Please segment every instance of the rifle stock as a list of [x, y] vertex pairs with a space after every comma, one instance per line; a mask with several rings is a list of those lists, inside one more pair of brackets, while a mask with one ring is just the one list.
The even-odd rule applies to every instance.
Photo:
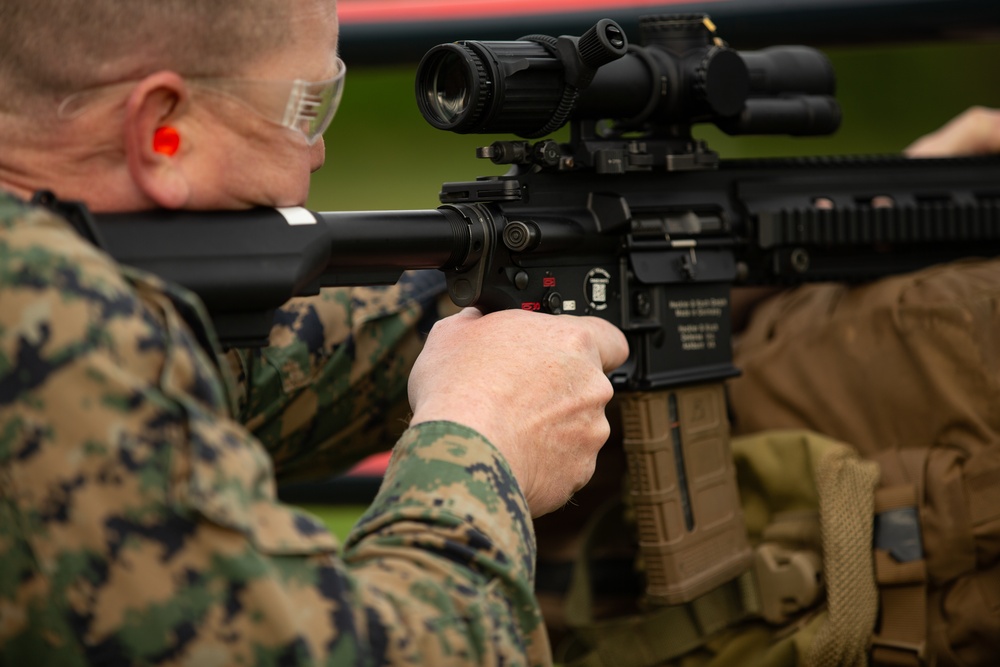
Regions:
[[219, 339], [225, 347], [257, 347], [266, 345], [275, 310], [293, 297], [315, 295], [325, 286], [394, 284], [407, 269], [444, 269], [459, 266], [473, 244], [468, 224], [450, 210], [318, 213], [301, 208], [282, 209], [258, 208], [245, 211], [209, 211], [197, 213], [161, 210], [132, 214], [96, 215], [97, 242], [123, 264], [140, 268], [182, 285], [199, 295], [211, 314]]

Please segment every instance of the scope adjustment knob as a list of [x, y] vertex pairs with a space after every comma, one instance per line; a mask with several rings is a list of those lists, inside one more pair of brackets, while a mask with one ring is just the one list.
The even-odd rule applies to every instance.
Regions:
[[602, 19], [580, 37], [577, 46], [581, 60], [589, 67], [595, 70], [606, 64], [623, 56], [627, 52], [628, 44], [624, 31], [617, 23], [609, 19]]
[[708, 15], [703, 13], [689, 13], [687, 14], [671, 14], [647, 15], [639, 18], [639, 43], [646, 45], [652, 44], [663, 47], [675, 52], [681, 52], [711, 43], [714, 27], [707, 23]]

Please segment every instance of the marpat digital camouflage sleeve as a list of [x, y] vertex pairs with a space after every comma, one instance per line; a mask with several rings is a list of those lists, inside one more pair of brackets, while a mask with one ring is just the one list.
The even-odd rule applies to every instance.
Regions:
[[237, 381], [238, 418], [257, 436], [272, 455], [279, 480], [286, 481], [331, 476], [370, 454], [390, 449], [408, 423], [407, 378], [427, 333], [439, 315], [439, 308], [455, 310], [446, 300], [444, 275], [437, 271], [407, 271], [395, 285], [383, 287], [326, 288], [318, 296], [295, 299], [278, 311], [267, 348], [256, 350], [233, 350], [228, 353], [229, 364]]
[[535, 544], [524, 499], [498, 452], [475, 433], [452, 423], [431, 423], [407, 431], [397, 445], [382, 490], [343, 550], [315, 518], [275, 501], [271, 459], [260, 443], [234, 418], [200, 308], [183, 293], [116, 266], [56, 218], [0, 196], [0, 665], [536, 665], [550, 661], [545, 633], [531, 591]]

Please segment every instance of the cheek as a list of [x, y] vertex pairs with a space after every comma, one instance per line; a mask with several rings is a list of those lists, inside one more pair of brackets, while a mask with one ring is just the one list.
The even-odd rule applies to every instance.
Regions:
[[[250, 116], [243, 116], [243, 122], [214, 132], [210, 143], [201, 154], [203, 168], [199, 170], [201, 194], [213, 204], [212, 208], [228, 208], [260, 205], [269, 206], [292, 206], [304, 204], [308, 195], [311, 171], [315, 168], [318, 143], [310, 147], [300, 137], [285, 129]], [[322, 155], [322, 146], [318, 151]]]
[[296, 142], [294, 137], [281, 136], [286, 141], [255, 149], [246, 161], [252, 171], [249, 181], [254, 187], [244, 194], [251, 202], [275, 206], [294, 206], [304, 204], [309, 192], [310, 178], [313, 163], [312, 152], [303, 142]]
[[310, 177], [312, 166], [311, 153], [305, 153], [300, 150], [296, 156], [289, 156], [288, 160], [275, 161], [268, 166], [267, 173], [261, 180], [261, 187], [269, 190], [270, 198], [277, 206], [295, 206], [304, 204], [309, 193]]
[[313, 173], [318, 170], [325, 163], [325, 141], [322, 137], [311, 147], [310, 158], [311, 161], [310, 168]]

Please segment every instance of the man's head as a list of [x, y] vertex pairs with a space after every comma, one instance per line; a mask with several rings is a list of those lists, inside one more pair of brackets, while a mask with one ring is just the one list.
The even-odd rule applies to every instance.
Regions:
[[[281, 126], [281, 114], [295, 93], [293, 81], [325, 81], [337, 75], [335, 6], [332, 0], [5, 0], [0, 5], [0, 177], [0, 184], [19, 192], [47, 186], [63, 197], [84, 199], [97, 210], [125, 210], [150, 207], [227, 208], [259, 204], [285, 205], [303, 203], [307, 192], [309, 172], [323, 162], [322, 140], [310, 146], [301, 132]], [[176, 130], [181, 145], [173, 156], [154, 150], [154, 135], [163, 126]], [[335, 84], [310, 88], [310, 92], [339, 90]]]

